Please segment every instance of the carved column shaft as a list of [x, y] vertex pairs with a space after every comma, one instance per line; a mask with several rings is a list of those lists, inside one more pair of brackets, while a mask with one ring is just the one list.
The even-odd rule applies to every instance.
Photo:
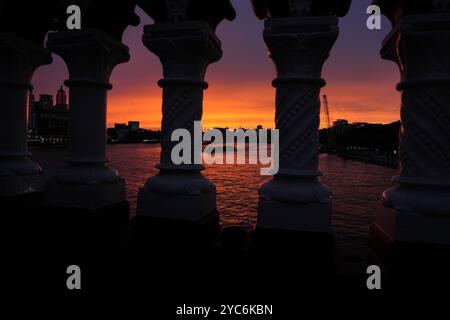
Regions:
[[[276, 107], [276, 126], [280, 131], [280, 166], [278, 174], [270, 181], [261, 187], [258, 225], [263, 228], [331, 232], [331, 194], [328, 188], [318, 182], [317, 177], [321, 175], [318, 169], [318, 131], [320, 123], [320, 88], [326, 84], [321, 77], [323, 66], [338, 35], [338, 17], [303, 17], [293, 18], [267, 19], [265, 27], [264, 37], [277, 70], [277, 77], [272, 84], [277, 88]], [[308, 214], [315, 215], [310, 218]]]
[[325, 85], [325, 81], [321, 78], [322, 68], [338, 35], [337, 23], [337, 18], [331, 18], [325, 22], [316, 18], [267, 20], [264, 37], [270, 51], [270, 55], [276, 66], [278, 78], [274, 80], [273, 85], [277, 88], [276, 107], [276, 126], [280, 131], [280, 168], [279, 175], [287, 175], [305, 177], [316, 177], [320, 175], [318, 171], [318, 131], [320, 123], [320, 88]]
[[71, 189], [63, 190], [57, 186], [55, 191], [68, 193], [64, 196], [59, 196], [50, 192], [47, 200], [52, 205], [77, 207], [93, 209], [120, 202], [125, 200], [124, 181], [118, 175], [116, 171], [106, 166], [106, 129], [107, 91], [112, 88], [109, 79], [115, 66], [129, 60], [128, 48], [111, 37], [100, 31], [85, 29], [87, 30], [50, 33], [47, 45], [52, 50], [63, 58], [69, 70], [69, 79], [64, 83], [70, 88], [69, 135], [68, 155], [66, 160], [67, 166], [57, 174], [55, 179], [57, 184], [68, 186], [79, 186], [82, 190], [86, 185], [95, 188], [99, 194], [95, 195], [92, 191], [82, 200], [78, 199], [81, 195], [70, 195]]
[[[203, 104], [203, 92], [208, 86], [204, 79], [208, 65], [219, 60], [222, 55], [220, 42], [209, 25], [205, 22], [184, 22], [158, 24], [146, 26], [143, 41], [147, 48], [158, 56], [163, 66], [164, 79], [158, 82], [163, 89], [162, 149], [159, 167], [160, 174], [149, 179], [144, 187], [140, 192], [138, 203], [138, 214], [164, 218], [171, 218], [185, 220], [198, 220], [215, 210], [215, 186], [199, 172], [203, 169], [203, 165], [199, 164], [201, 157], [201, 144], [194, 153], [194, 145], [199, 142], [194, 141], [194, 122], [202, 120]], [[192, 150], [190, 163], [180, 164], [174, 164], [171, 157], [173, 148], [179, 142], [172, 142], [172, 133], [178, 129], [185, 129], [190, 133]], [[173, 197], [179, 196], [179, 200], [171, 200], [164, 197], [169, 195]]]
[[31, 87], [30, 81], [34, 72], [39, 66], [51, 63], [52, 59], [48, 51], [28, 41], [16, 37], [10, 34], [0, 34], [0, 102], [2, 109], [2, 115], [0, 119], [0, 161], [0, 196], [9, 196], [42, 191], [44, 183], [43, 178], [37, 178], [42, 174], [41, 166], [27, 158], [30, 156], [27, 145], [27, 116], [28, 94]]
[[[68, 154], [66, 160], [71, 165], [81, 164], [102, 165], [108, 162], [106, 155], [106, 102], [107, 98], [106, 87], [101, 85], [96, 86], [86, 85], [69, 80], [64, 83], [70, 88], [69, 96], [71, 107], [71, 113], [70, 122]], [[76, 122], [84, 117], [83, 126]], [[91, 108], [94, 103], [97, 107]]]
[[[169, 169], [180, 170], [180, 166], [173, 165], [171, 158], [172, 147], [178, 142], [171, 142], [172, 133], [177, 129], [187, 129], [194, 138], [194, 121], [202, 120], [203, 106], [203, 90], [209, 86], [204, 80], [206, 71], [209, 64], [218, 61], [222, 56], [220, 42], [206, 23], [197, 23], [183, 22], [162, 27], [158, 25], [147, 26], [143, 40], [146, 46], [159, 57], [163, 66], [164, 79], [158, 83], [163, 89], [162, 149], [160, 167], [162, 169]], [[198, 170], [203, 167], [184, 164], [183, 168]], [[192, 151], [191, 163], [194, 163], [195, 158], [199, 159], [200, 154], [195, 155]], [[194, 144], [192, 140], [192, 148]]]
[[401, 114], [403, 127], [401, 133], [401, 152], [402, 170], [399, 179], [407, 183], [409, 179], [417, 179], [417, 183], [426, 183], [430, 178], [432, 184], [441, 183], [450, 187], [450, 57], [450, 26], [446, 25], [435, 27], [433, 23], [445, 21], [421, 21], [405, 19], [403, 23], [398, 50], [400, 66], [403, 70], [402, 81], [398, 87], [402, 92], [402, 105]]
[[[393, 180], [401, 185], [384, 193], [383, 202], [386, 206], [403, 211], [419, 212], [425, 214], [437, 214], [450, 215], [450, 198], [447, 193], [450, 189], [450, 58], [450, 27], [448, 23], [450, 16], [446, 14], [442, 15], [431, 14], [419, 16], [405, 16], [401, 22], [394, 57], [386, 54], [384, 58], [393, 60], [399, 65], [402, 78], [398, 88], [402, 93], [401, 117], [402, 123], [400, 150], [401, 171], [399, 176]], [[394, 51], [386, 49], [386, 53]]]

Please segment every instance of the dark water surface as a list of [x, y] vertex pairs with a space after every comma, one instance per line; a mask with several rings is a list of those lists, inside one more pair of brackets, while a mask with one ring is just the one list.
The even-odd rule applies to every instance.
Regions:
[[[334, 210], [333, 219], [334, 232], [337, 240], [351, 246], [361, 246], [365, 244], [370, 223], [374, 220], [377, 202], [382, 191], [392, 185], [391, 179], [398, 171], [389, 168], [341, 159], [335, 155], [320, 155], [320, 168], [323, 173], [321, 180], [332, 189], [334, 197], [333, 206]], [[217, 203], [221, 218], [222, 226], [240, 226], [248, 230], [255, 226], [258, 197], [257, 192], [260, 184], [268, 178], [260, 175], [260, 166], [254, 165], [208, 165], [203, 173], [217, 185]], [[117, 169], [121, 175], [126, 178], [127, 186], [127, 196], [132, 208], [132, 213], [135, 212], [138, 189], [143, 185], [148, 177], [158, 172], [155, 166], [158, 162], [160, 149], [159, 145], [149, 145], [137, 144], [135, 145], [109, 145], [107, 151], [108, 157], [111, 161], [110, 166]], [[32, 148], [31, 151], [50, 176], [63, 164], [65, 150], [60, 148]]]

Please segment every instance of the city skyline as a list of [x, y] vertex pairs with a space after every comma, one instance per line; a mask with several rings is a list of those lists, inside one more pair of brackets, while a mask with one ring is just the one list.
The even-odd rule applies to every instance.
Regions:
[[[267, 128], [274, 127], [275, 91], [270, 82], [275, 78], [275, 70], [272, 62], [268, 57], [266, 47], [262, 38], [263, 22], [256, 19], [252, 13], [250, 1], [233, 1], [239, 16], [232, 22], [225, 22], [216, 30], [223, 44], [224, 58], [208, 68], [206, 79], [211, 86], [205, 92], [203, 124], [205, 128], [220, 127], [238, 128], [243, 127], [253, 128], [260, 124]], [[353, 2], [348, 16], [340, 20], [341, 33], [338, 40], [324, 68], [324, 77], [327, 81], [327, 86], [321, 91], [329, 97], [332, 120], [347, 119], [351, 122], [391, 123], [399, 119], [399, 93], [394, 89], [399, 80], [397, 68], [392, 62], [382, 60], [379, 56], [379, 50], [384, 37], [391, 29], [390, 23], [383, 17], [381, 30], [369, 31], [365, 25], [367, 17], [366, 10], [371, 1]], [[113, 73], [111, 81], [114, 87], [108, 94], [108, 127], [131, 120], [139, 120], [143, 128], [160, 129], [162, 92], [156, 83], [162, 76], [162, 70], [158, 58], [146, 49], [141, 41], [143, 26], [154, 22], [138, 8], [141, 24], [137, 27], [129, 27], [124, 34], [124, 43], [130, 47], [131, 59], [129, 63], [119, 65]], [[52, 92], [54, 88], [68, 78], [66, 67], [60, 57], [53, 55], [55, 61], [50, 65], [38, 69], [33, 79], [36, 94]], [[325, 120], [320, 126], [325, 128]], [[55, 76], [48, 77], [49, 72]]]
[[[68, 111], [70, 108], [70, 104], [66, 99], [68, 100], [66, 96], [66, 91], [70, 89], [62, 85], [61, 84], [55, 95], [51, 93], [39, 93], [38, 95], [34, 94], [34, 89], [30, 89], [30, 97], [29, 102], [30, 104], [39, 103], [40, 101], [34, 99], [39, 96], [40, 100], [49, 100], [50, 108], [57, 108], [58, 105], [66, 105]], [[108, 123], [108, 129], [112, 129], [118, 125], [123, 125], [138, 124], [138, 129], [159, 131], [162, 129], [160, 127], [156, 128], [152, 128], [140, 127], [142, 123], [140, 119], [132, 119], [122, 118], [120, 121], [112, 123]], [[344, 123], [347, 125], [362, 125], [367, 124], [371, 125], [388, 124], [399, 121], [399, 120], [386, 123], [381, 123], [362, 121], [350, 121], [346, 119], [340, 118], [336, 118], [331, 122], [330, 127], [338, 126]], [[253, 127], [247, 127], [243, 126], [237, 127], [222, 126], [210, 127], [208, 128], [204, 127], [204, 129], [228, 129], [232, 130], [243, 129], [274, 129], [274, 127], [267, 127], [261, 124], [257, 124]], [[31, 119], [32, 115], [30, 105], [28, 109], [27, 126], [30, 130], [32, 123]], [[59, 98], [62, 92], [64, 98]], [[323, 130], [326, 124], [322, 122]]]

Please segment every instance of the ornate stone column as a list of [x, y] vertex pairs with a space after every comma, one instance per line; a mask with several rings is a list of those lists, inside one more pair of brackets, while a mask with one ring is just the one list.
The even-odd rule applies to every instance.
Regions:
[[[143, 41], [147, 48], [158, 56], [163, 66], [164, 79], [158, 82], [163, 89], [163, 108], [162, 135], [160, 163], [157, 167], [161, 173], [150, 178], [139, 192], [137, 212], [139, 216], [198, 223], [205, 221], [216, 213], [216, 189], [213, 183], [201, 174], [201, 142], [202, 138], [194, 139], [194, 122], [202, 120], [203, 104], [203, 92], [208, 86], [204, 79], [208, 65], [219, 60], [222, 55], [221, 44], [214, 31], [217, 25], [224, 19], [234, 19], [235, 12], [228, 0], [221, 0], [200, 5], [198, 1], [170, 1], [166, 14], [156, 14], [165, 10], [157, 10], [158, 5], [164, 7], [162, 2], [140, 4], [154, 19], [157, 23], [145, 27]], [[171, 154], [176, 142], [172, 142], [172, 133], [178, 129], [185, 129], [190, 133], [192, 150], [190, 163], [176, 164], [172, 161]]]
[[0, 33], [0, 103], [1, 107], [0, 128], [0, 179], [0, 197], [10, 197], [33, 193], [42, 192], [44, 187], [45, 177], [39, 164], [31, 160], [27, 145], [27, 110], [29, 89], [32, 88], [30, 82], [34, 72], [39, 66], [48, 64], [52, 61], [50, 52], [33, 42], [18, 37], [9, 33]]
[[[203, 110], [203, 90], [209, 86], [204, 80], [206, 70], [209, 64], [218, 61], [222, 55], [220, 42], [209, 25], [205, 22], [192, 22], [188, 21], [168, 24], [158, 24], [146, 26], [143, 40], [148, 49], [159, 57], [163, 66], [164, 78], [158, 83], [163, 89], [163, 110], [161, 152], [160, 163], [157, 167], [161, 170], [157, 176], [151, 177], [140, 191], [138, 201], [138, 215], [180, 220], [198, 221], [215, 211], [216, 207], [216, 187], [200, 172], [205, 168], [197, 162], [201, 157], [201, 144], [194, 140], [194, 121], [201, 121]], [[174, 164], [171, 158], [172, 149], [178, 142], [171, 142], [172, 134], [176, 129], [185, 129], [191, 133], [191, 164]]]
[[[379, 210], [371, 232], [373, 245], [376, 241], [429, 243], [450, 245], [450, 57], [450, 1], [424, 1], [424, 7], [405, 6], [399, 2], [394, 6], [379, 2], [385, 14], [390, 17], [395, 27], [395, 32], [391, 33], [385, 41], [382, 51], [382, 58], [396, 62], [400, 68], [401, 82], [397, 87], [402, 93], [401, 119], [402, 121], [400, 149], [401, 172], [393, 180], [397, 185], [383, 193]], [[394, 14], [403, 11], [403, 15]]]
[[331, 234], [332, 195], [328, 187], [319, 182], [318, 178], [321, 174], [318, 169], [318, 132], [320, 120], [320, 89], [326, 84], [321, 75], [323, 66], [338, 35], [338, 20], [335, 9], [330, 6], [336, 3], [329, 3], [330, 7], [325, 6], [316, 12], [320, 8], [312, 6], [315, 1], [290, 1], [285, 5], [290, 11], [281, 11], [275, 3], [254, 1], [256, 12], [260, 18], [269, 17], [265, 22], [264, 38], [268, 47], [271, 59], [275, 62], [278, 77], [272, 82], [276, 90], [276, 128], [280, 130], [280, 165], [279, 172], [270, 180], [262, 185], [259, 192], [260, 196], [257, 227], [260, 229], [285, 230]]
[[109, 79], [115, 66], [121, 63], [127, 62], [130, 58], [127, 47], [114, 38], [99, 30], [93, 29], [50, 33], [48, 39], [47, 46], [54, 52], [63, 58], [69, 70], [69, 79], [64, 83], [70, 88], [69, 137], [68, 151], [65, 168], [58, 172], [53, 182], [49, 184], [45, 199], [46, 205], [58, 207], [67, 207], [93, 210], [113, 205], [125, 201], [125, 186], [124, 179], [118, 176], [117, 171], [107, 166], [106, 149], [106, 123], [107, 91], [112, 88]]

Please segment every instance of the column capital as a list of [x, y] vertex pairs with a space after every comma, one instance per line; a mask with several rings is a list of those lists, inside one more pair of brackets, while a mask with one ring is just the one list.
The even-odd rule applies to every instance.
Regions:
[[198, 21], [186, 21], [174, 23], [160, 24], [149, 25], [145, 27], [143, 41], [147, 48], [159, 57], [163, 66], [164, 82], [173, 81], [177, 81], [187, 83], [196, 83], [200, 82], [205, 85], [203, 81], [205, 77], [206, 70], [209, 64], [219, 61], [222, 57], [221, 42], [207, 23]]
[[404, 81], [400, 86], [400, 90], [405, 86], [423, 84], [441, 84], [450, 85], [450, 15], [450, 14], [433, 14], [405, 16], [399, 29], [400, 35], [398, 46], [398, 58], [404, 74]]
[[230, 20], [230, 21], [235, 19], [236, 15], [235, 9], [229, 0], [200, 1], [194, 0], [164, 0], [162, 1], [140, 1], [139, 5], [148, 15], [152, 17], [156, 24], [163, 23], [173, 23], [185, 21], [203, 21], [209, 25], [214, 30], [225, 19]]
[[36, 69], [40, 66], [50, 64], [52, 60], [50, 52], [44, 48], [37, 45], [29, 41], [21, 39], [12, 34], [0, 33], [0, 61], [2, 61], [2, 68], [0, 68], [0, 84], [5, 85], [24, 87], [31, 88], [30, 81]]
[[300, 82], [304, 81], [317, 83], [321, 86], [325, 86], [325, 82], [321, 78], [322, 70], [324, 63], [329, 56], [330, 51], [336, 40], [339, 32], [338, 25], [338, 18], [330, 16], [328, 17], [316, 17], [286, 18], [268, 19], [265, 23], [264, 38], [269, 50], [271, 58], [276, 65], [278, 78], [274, 81], [274, 85], [284, 81], [293, 81]]
[[[450, 69], [450, 61], [448, 57], [450, 50], [449, 40], [450, 36], [450, 13], [430, 13], [419, 15], [406, 15], [396, 24], [391, 32], [384, 41], [381, 51], [381, 55], [383, 59], [393, 61], [399, 66], [402, 79], [408, 78], [411, 84], [423, 81], [421, 80], [443, 82], [448, 82]], [[404, 82], [398, 88], [402, 89]]]
[[47, 47], [64, 59], [68, 68], [70, 79], [66, 83], [69, 87], [82, 84], [104, 86], [111, 90], [112, 86], [109, 83], [110, 76], [115, 66], [122, 63], [128, 62], [130, 58], [128, 47], [124, 45], [114, 38], [99, 30], [93, 29], [85, 29], [78, 31], [67, 31], [50, 33], [48, 37]]

